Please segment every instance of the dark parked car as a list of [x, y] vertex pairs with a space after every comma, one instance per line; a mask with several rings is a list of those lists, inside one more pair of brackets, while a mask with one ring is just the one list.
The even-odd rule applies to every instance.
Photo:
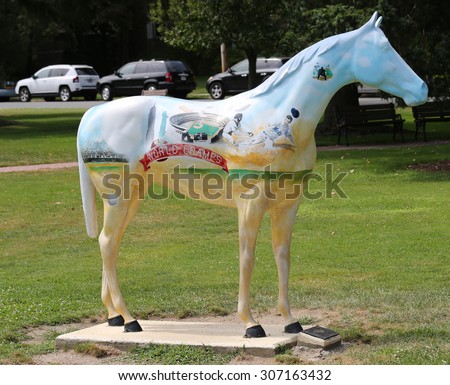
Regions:
[[[225, 72], [219, 73], [212, 76], [207, 80], [206, 88], [213, 99], [222, 99], [227, 95], [234, 95], [248, 90], [248, 79], [249, 69], [248, 60], [247, 59], [237, 63]], [[256, 68], [257, 76], [257, 86], [269, 77], [285, 63], [290, 59], [288, 58], [257, 58]]]
[[14, 82], [8, 81], [0, 81], [0, 102], [6, 101], [10, 101], [8, 100], [13, 97], [17, 97], [16, 93], [15, 92], [15, 86]]
[[112, 100], [115, 96], [128, 96], [139, 95], [145, 90], [167, 89], [169, 95], [184, 98], [192, 91], [196, 88], [196, 85], [193, 72], [184, 62], [176, 60], [155, 60], [143, 61], [129, 62], [111, 75], [105, 76], [100, 79], [97, 84], [97, 89], [104, 101]]

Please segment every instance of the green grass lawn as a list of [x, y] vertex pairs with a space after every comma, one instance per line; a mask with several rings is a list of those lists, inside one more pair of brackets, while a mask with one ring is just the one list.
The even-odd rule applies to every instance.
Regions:
[[18, 165], [39, 164], [76, 161], [77, 156], [76, 147], [76, 133], [82, 116], [85, 110], [71, 109], [0, 109], [0, 167]]
[[196, 89], [192, 92], [188, 94], [188, 99], [210, 99], [210, 97], [208, 92], [205, 87], [208, 77], [209, 76], [196, 76], [196, 81], [197, 85]]
[[[348, 173], [339, 185], [348, 197], [344, 199], [335, 194], [331, 199], [305, 200], [300, 208], [293, 236], [290, 294], [292, 307], [301, 315], [301, 322], [318, 324], [338, 330], [349, 347], [331, 363], [353, 364], [448, 364], [450, 332], [449, 323], [450, 176], [448, 172], [425, 172], [412, 170], [409, 165], [449, 160], [450, 145], [431, 145], [422, 147], [395, 147], [377, 150], [321, 151], [318, 155], [317, 172], [324, 176], [327, 162], [333, 164], [333, 173]], [[34, 354], [55, 350], [53, 334], [41, 344], [27, 344], [27, 328], [39, 325], [56, 325], [90, 318], [107, 317], [101, 301], [101, 262], [97, 241], [88, 239], [85, 230], [76, 168], [62, 171], [0, 174], [0, 363], [28, 362]], [[135, 317], [180, 317], [229, 314], [236, 312], [238, 287], [238, 259], [237, 216], [234, 210], [171, 197], [167, 200], [147, 200], [125, 234], [118, 268], [124, 296]], [[1, 110], [2, 119], [19, 122], [13, 126], [0, 126], [0, 165], [6, 165], [75, 160], [75, 134], [81, 111], [21, 111]], [[252, 285], [252, 301], [255, 311], [264, 312], [275, 308], [277, 299], [276, 269], [271, 250], [269, 220], [264, 218], [257, 247], [257, 260]], [[175, 363], [173, 349], [165, 353], [153, 348], [129, 354], [133, 362]], [[198, 352], [183, 351], [184, 363], [195, 363], [199, 359]], [[316, 181], [311, 187], [314, 191], [323, 191], [326, 186]], [[279, 357], [280, 362], [291, 362], [287, 353]], [[223, 356], [210, 362], [227, 362]]]
[[[348, 197], [305, 201], [299, 210], [292, 249], [291, 300], [293, 308], [334, 313], [333, 317], [313, 318], [309, 320], [338, 330], [346, 342], [354, 343], [340, 359], [346, 363], [392, 363], [440, 364], [448, 361], [449, 322], [448, 318], [450, 206], [448, 196], [450, 185], [448, 173], [425, 174], [406, 169], [414, 160], [429, 161], [448, 157], [448, 146], [437, 146], [411, 150], [387, 150], [321, 153], [317, 171], [323, 170], [326, 162], [332, 162], [336, 172], [349, 171], [340, 186]], [[0, 357], [6, 359], [19, 352], [29, 355], [54, 348], [50, 345], [31, 346], [24, 343], [24, 328], [35, 325], [65, 323], [105, 314], [100, 298], [101, 282], [101, 264], [97, 242], [85, 236], [76, 169], [56, 172], [0, 174], [1, 224], [0, 295]], [[125, 236], [119, 266], [124, 295], [132, 312], [139, 318], [233, 313], [236, 309], [238, 273], [237, 220], [234, 210], [173, 198], [166, 201], [146, 201]], [[257, 252], [257, 265], [252, 285], [252, 295], [255, 310], [265, 311], [276, 307], [276, 269], [271, 253], [269, 223], [265, 220], [261, 229]]]

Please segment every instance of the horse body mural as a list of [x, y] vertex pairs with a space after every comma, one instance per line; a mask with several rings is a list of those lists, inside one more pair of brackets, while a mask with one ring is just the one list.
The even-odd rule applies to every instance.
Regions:
[[[313, 169], [316, 158], [314, 130], [332, 96], [344, 85], [358, 81], [401, 97], [410, 105], [423, 104], [427, 98], [427, 87], [393, 49], [380, 28], [381, 19], [376, 12], [366, 24], [357, 30], [328, 38], [300, 52], [257, 88], [222, 101], [212, 102], [189, 101], [157, 96], [141, 96], [122, 99], [95, 107], [87, 112], [81, 121], [77, 139], [82, 197], [88, 235], [94, 237], [98, 236], [95, 201], [96, 191], [103, 197], [104, 221], [99, 240], [103, 263], [102, 299], [108, 311], [108, 321], [111, 326], [124, 325], [126, 331], [142, 331], [139, 323], [128, 311], [121, 294], [116, 273], [116, 262], [123, 233], [136, 212], [150, 183], [156, 183], [208, 202], [237, 208], [239, 221], [240, 270], [238, 312], [246, 328], [246, 337], [263, 337], [265, 331], [252, 316], [249, 295], [257, 233], [263, 215], [268, 211], [271, 217], [273, 250], [278, 270], [279, 288], [278, 308], [284, 319], [286, 333], [298, 333], [303, 329], [291, 313], [288, 298], [288, 283], [291, 235], [306, 175]], [[212, 176], [214, 180], [214, 195], [207, 192]]]

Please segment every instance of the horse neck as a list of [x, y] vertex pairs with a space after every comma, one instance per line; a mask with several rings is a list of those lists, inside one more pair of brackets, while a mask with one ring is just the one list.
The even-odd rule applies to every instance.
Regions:
[[[345, 39], [330, 42], [328, 39], [308, 48], [318, 52], [309, 58], [302, 60], [302, 52], [290, 60], [296, 60], [301, 61], [300, 66], [283, 77], [278, 81], [272, 81], [272, 85], [266, 86], [265, 91], [260, 92], [259, 87], [255, 89], [255, 98], [259, 98], [267, 100], [273, 108], [279, 111], [289, 111], [294, 107], [300, 110], [303, 122], [308, 122], [314, 129], [322, 116], [333, 95], [341, 88], [345, 85], [356, 81], [351, 70], [352, 66], [352, 55], [348, 53], [353, 51], [352, 45], [354, 44], [353, 40]], [[332, 79], [322, 80], [313, 77], [314, 66], [317, 64], [323, 66], [329, 65], [333, 75]], [[323, 53], [320, 52], [321, 44], [328, 44], [332, 44], [332, 48]], [[264, 83], [260, 86], [263, 91]]]

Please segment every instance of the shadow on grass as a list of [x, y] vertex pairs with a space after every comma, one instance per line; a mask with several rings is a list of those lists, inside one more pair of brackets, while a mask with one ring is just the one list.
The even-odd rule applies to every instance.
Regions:
[[5, 140], [17, 140], [52, 136], [75, 137], [77, 132], [78, 128], [83, 112], [78, 111], [70, 112], [51, 112], [47, 113], [19, 115], [21, 114], [12, 115], [8, 115], [2, 120], [3, 124], [0, 124], [0, 139]]

